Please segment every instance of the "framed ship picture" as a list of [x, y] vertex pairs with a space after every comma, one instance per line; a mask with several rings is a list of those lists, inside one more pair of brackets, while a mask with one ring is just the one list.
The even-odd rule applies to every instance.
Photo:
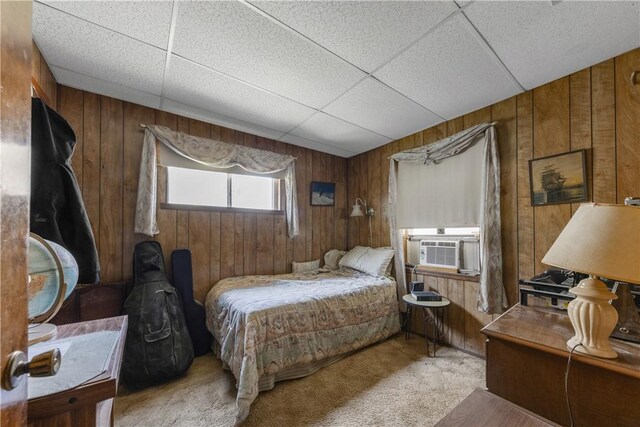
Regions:
[[532, 206], [539, 206], [552, 204], [575, 203], [583, 202], [588, 200], [588, 195], [586, 171], [586, 149], [535, 159], [529, 161], [531, 202]]

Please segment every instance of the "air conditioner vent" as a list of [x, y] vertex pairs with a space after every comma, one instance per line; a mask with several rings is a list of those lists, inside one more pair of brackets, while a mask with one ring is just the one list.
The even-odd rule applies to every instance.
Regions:
[[420, 264], [430, 266], [460, 269], [460, 240], [452, 241], [422, 240], [420, 243]]

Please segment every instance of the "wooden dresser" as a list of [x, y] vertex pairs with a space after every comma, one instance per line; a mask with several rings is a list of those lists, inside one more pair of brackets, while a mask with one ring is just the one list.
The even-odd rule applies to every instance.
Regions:
[[116, 396], [120, 369], [126, 336], [127, 326], [127, 316], [119, 316], [110, 318], [58, 326], [57, 340], [64, 338], [101, 331], [115, 331], [119, 333], [115, 348], [110, 356], [107, 371], [95, 378], [75, 388], [29, 400], [27, 410], [29, 426], [106, 426], [113, 425], [113, 401]]
[[[569, 318], [564, 312], [538, 307], [522, 306], [518, 304], [481, 330], [487, 336], [486, 349], [486, 374], [487, 387], [490, 392], [561, 425], [571, 425], [564, 390], [564, 378], [569, 352], [565, 342], [574, 334]], [[611, 339], [613, 348], [619, 353], [618, 359], [604, 359], [573, 353], [570, 372], [569, 393], [575, 426], [640, 426], [640, 346]]]

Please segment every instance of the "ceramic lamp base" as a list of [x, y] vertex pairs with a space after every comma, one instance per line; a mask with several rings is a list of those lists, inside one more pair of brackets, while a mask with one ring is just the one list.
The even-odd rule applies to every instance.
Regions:
[[610, 291], [603, 282], [593, 276], [583, 280], [575, 287], [568, 291], [576, 295], [575, 299], [568, 304], [568, 313], [576, 335], [567, 341], [567, 347], [573, 348], [579, 344], [583, 344], [574, 351], [581, 353], [603, 358], [616, 358], [617, 354], [610, 345], [609, 338], [618, 320], [618, 313], [609, 301], [618, 297]]

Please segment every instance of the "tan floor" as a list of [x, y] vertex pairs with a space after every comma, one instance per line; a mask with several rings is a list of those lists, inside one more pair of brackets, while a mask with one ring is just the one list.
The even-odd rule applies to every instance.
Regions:
[[[242, 426], [275, 426], [279, 427], [302, 426], [427, 426], [434, 424], [476, 387], [485, 387], [483, 360], [446, 347], [440, 348], [436, 358], [426, 357], [423, 338], [414, 335], [407, 341], [400, 334], [384, 342], [362, 350], [305, 378], [277, 383], [274, 389], [260, 394], [252, 406], [250, 415]], [[221, 368], [221, 363], [210, 354], [198, 358], [185, 376], [166, 384], [133, 393], [121, 390], [115, 404], [116, 421], [117, 426], [232, 426], [235, 414], [235, 392], [233, 375]]]

